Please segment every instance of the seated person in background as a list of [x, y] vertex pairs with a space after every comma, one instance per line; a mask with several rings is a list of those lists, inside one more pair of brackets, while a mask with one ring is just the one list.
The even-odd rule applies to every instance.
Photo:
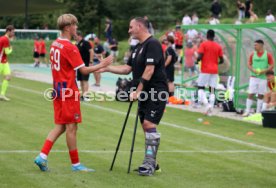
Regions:
[[264, 102], [262, 107], [262, 111], [267, 110], [276, 106], [276, 76], [274, 76], [274, 71], [270, 70], [266, 72], [267, 82], [268, 87], [270, 91], [266, 92], [264, 96]]
[[212, 15], [209, 20], [208, 23], [211, 25], [215, 25], [220, 24], [220, 23], [219, 19], [218, 19]]
[[256, 15], [252, 10], [250, 13], [250, 17], [247, 23], [253, 23], [257, 21], [258, 19], [257, 13]]
[[273, 15], [271, 10], [268, 10], [266, 17], [265, 16], [266, 23], [271, 23], [275, 22], [275, 17]]

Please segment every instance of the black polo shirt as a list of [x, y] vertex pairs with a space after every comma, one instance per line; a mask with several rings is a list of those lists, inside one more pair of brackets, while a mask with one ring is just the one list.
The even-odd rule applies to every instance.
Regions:
[[174, 69], [174, 65], [177, 59], [177, 56], [173, 48], [171, 46], [167, 48], [165, 52], [165, 58], [166, 60], [168, 56], [172, 56], [171, 60], [169, 64], [166, 68], [169, 69]]
[[90, 58], [90, 52], [91, 46], [89, 42], [83, 39], [77, 44], [77, 46], [81, 55], [83, 62], [84, 60], [85, 66], [89, 66]]
[[137, 87], [144, 72], [147, 65], [154, 65], [155, 67], [154, 72], [150, 80], [147, 88], [144, 88], [145, 91], [150, 91], [151, 87], [157, 90], [158, 91], [166, 91], [168, 90], [167, 81], [165, 70], [165, 61], [164, 59], [161, 45], [159, 41], [155, 39], [151, 36], [146, 40], [142, 43], [137, 45], [136, 46], [129, 59], [127, 65], [128, 65], [132, 67], [133, 79], [133, 87]]

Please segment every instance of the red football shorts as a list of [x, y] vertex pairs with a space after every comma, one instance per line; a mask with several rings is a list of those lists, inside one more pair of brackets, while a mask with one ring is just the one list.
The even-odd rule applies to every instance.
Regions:
[[81, 123], [82, 120], [80, 108], [80, 101], [75, 101], [75, 98], [71, 98], [73, 99], [67, 99], [63, 101], [60, 99], [56, 99], [53, 101], [54, 109], [54, 116], [55, 124], [66, 124], [77, 123]]

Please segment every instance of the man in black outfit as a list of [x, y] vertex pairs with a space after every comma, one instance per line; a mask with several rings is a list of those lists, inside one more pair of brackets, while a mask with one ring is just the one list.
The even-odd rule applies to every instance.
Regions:
[[169, 97], [173, 97], [174, 95], [174, 69], [174, 64], [176, 63], [177, 59], [177, 55], [172, 46], [174, 43], [174, 38], [172, 36], [168, 36], [167, 39], [168, 42], [166, 51], [165, 52], [165, 63], [167, 78], [169, 90]]
[[[85, 64], [86, 68], [87, 67], [89, 66], [90, 62], [93, 62], [93, 56], [94, 54], [90, 44], [88, 41], [84, 40], [82, 33], [79, 31], [77, 31], [76, 42], [77, 40], [77, 46], [80, 52], [82, 59]], [[83, 101], [89, 101], [89, 98], [85, 97], [85, 94], [87, 94], [89, 87], [88, 81], [89, 79], [89, 74], [85, 75], [81, 74], [79, 70], [77, 72], [77, 80], [80, 81], [82, 94], [81, 99]]]
[[156, 161], [157, 152], [160, 141], [160, 133], [157, 132], [156, 128], [162, 118], [168, 96], [168, 88], [165, 70], [164, 59], [161, 45], [158, 40], [154, 39], [148, 31], [148, 22], [143, 18], [138, 17], [131, 20], [128, 31], [131, 36], [139, 41], [139, 42], [132, 53], [126, 65], [116, 66], [110, 66], [101, 70], [102, 72], [106, 71], [118, 74], [129, 74], [132, 70], [133, 76], [133, 86], [136, 87], [136, 91], [130, 93], [130, 100], [138, 100], [138, 111], [141, 124], [145, 133], [145, 155], [143, 163], [138, 168], [139, 175], [149, 176], [154, 174], [154, 173], [158, 168]]
[[218, 19], [220, 14], [221, 14], [222, 9], [220, 3], [219, 4], [218, 0], [214, 0], [211, 6], [210, 11], [212, 12], [212, 16]]
[[245, 5], [245, 18], [250, 18], [252, 10], [252, 6], [253, 6], [252, 0], [246, 0]]

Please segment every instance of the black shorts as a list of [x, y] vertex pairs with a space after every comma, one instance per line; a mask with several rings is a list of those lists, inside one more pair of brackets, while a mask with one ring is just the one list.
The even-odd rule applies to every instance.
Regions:
[[170, 82], [174, 82], [174, 67], [170, 68], [166, 68], [167, 80]]
[[34, 52], [33, 55], [34, 58], [39, 58], [39, 53], [38, 52]]
[[43, 53], [39, 54], [40, 57], [44, 58], [45, 57], [45, 53]]
[[175, 48], [178, 49], [183, 49], [183, 45], [175, 45]]
[[[149, 98], [148, 100], [144, 101], [139, 101], [138, 106], [139, 104], [138, 116], [139, 114], [140, 122], [143, 123], [145, 119], [146, 120], [157, 125], [160, 123], [162, 117], [166, 106], [167, 100], [167, 98], [169, 95], [167, 91], [162, 91], [167, 93], [165, 94], [166, 93], [159, 94], [162, 96], [162, 100], [157, 99], [158, 98], [156, 97], [157, 101], [153, 101]], [[157, 96], [158, 96], [158, 94], [154, 94]], [[158, 93], [160, 93], [159, 91]]]
[[85, 75], [81, 74], [79, 70], [77, 72], [77, 80], [80, 81], [88, 81], [89, 79], [90, 74]]

